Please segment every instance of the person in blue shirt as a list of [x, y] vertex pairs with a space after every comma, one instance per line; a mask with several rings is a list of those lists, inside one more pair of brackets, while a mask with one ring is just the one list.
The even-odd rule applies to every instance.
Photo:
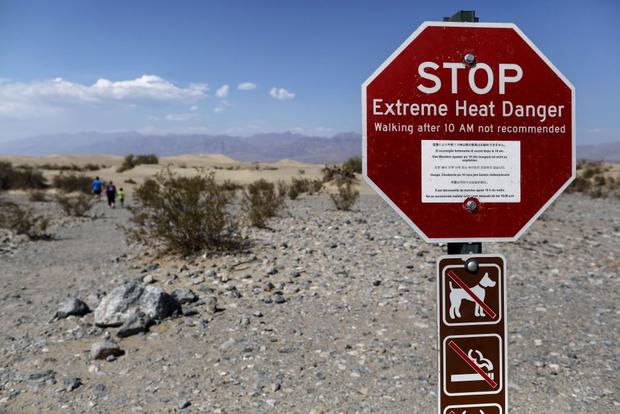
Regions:
[[101, 197], [102, 190], [103, 188], [103, 184], [99, 177], [97, 176], [93, 181], [91, 186], [92, 188], [93, 193], [98, 196]]

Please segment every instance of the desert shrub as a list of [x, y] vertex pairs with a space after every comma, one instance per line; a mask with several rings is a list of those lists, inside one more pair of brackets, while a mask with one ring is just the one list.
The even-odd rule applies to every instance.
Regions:
[[39, 168], [44, 170], [59, 171], [70, 171], [75, 172], [92, 171], [96, 171], [101, 168], [99, 165], [88, 163], [82, 166], [74, 164], [64, 165], [46, 163], [46, 164], [39, 165]]
[[362, 159], [359, 157], [354, 157], [350, 158], [342, 164], [342, 170], [350, 172], [354, 174], [361, 174], [362, 172]]
[[287, 196], [289, 188], [289, 186], [285, 181], [281, 180], [280, 179], [277, 183], [278, 197], [283, 198]]
[[354, 171], [350, 168], [346, 169], [341, 166], [335, 165], [327, 166], [322, 169], [324, 183], [335, 181], [337, 185], [348, 183], [352, 184], [357, 181]]
[[56, 201], [67, 215], [78, 217], [82, 217], [91, 209], [95, 202], [93, 196], [82, 193], [72, 194], [73, 195], [65, 194], [57, 194], [55, 198]]
[[32, 202], [43, 202], [47, 201], [46, 195], [45, 191], [37, 189], [33, 189], [35, 190], [29, 190], [27, 194], [28, 194], [28, 200]]
[[136, 181], [130, 178], [128, 180], [127, 178], [124, 182], [128, 184], [136, 184]]
[[293, 177], [290, 184], [288, 188], [288, 195], [291, 200], [295, 200], [303, 193], [308, 191], [309, 187], [309, 179]]
[[159, 164], [159, 158], [154, 154], [140, 155], [128, 154], [124, 159], [123, 163], [118, 167], [117, 172], [121, 173], [128, 170], [132, 169], [138, 165], [149, 164]]
[[214, 175], [201, 173], [191, 177], [181, 177], [176, 175], [167, 168], [152, 179], [148, 179], [135, 190], [134, 198], [138, 206], [130, 208], [132, 227], [127, 229], [129, 238], [151, 244], [162, 244], [170, 251], [187, 255], [197, 253], [205, 249], [212, 250], [229, 250], [239, 246], [239, 239], [234, 218], [228, 211], [233, 195], [215, 182]]
[[16, 204], [11, 202], [0, 202], [0, 227], [12, 230], [19, 234], [27, 235], [31, 240], [44, 239], [51, 237], [46, 233], [49, 223], [49, 219], [43, 216], [37, 215], [28, 210], [23, 208]]
[[329, 194], [337, 210], [349, 211], [355, 203], [359, 197], [359, 192], [354, 189], [351, 183], [342, 183], [338, 185], [338, 194]]
[[243, 185], [228, 179], [227, 179], [221, 184], [221, 188], [226, 191], [233, 193], [237, 193], [235, 192], [244, 188]]
[[90, 194], [91, 190], [92, 177], [89, 177], [84, 175], [72, 173], [66, 173], [62, 172], [54, 177], [52, 182], [54, 187], [61, 190], [66, 193], [75, 192], [81, 192], [86, 194]]
[[41, 171], [29, 166], [23, 166], [15, 167], [9, 162], [0, 161], [0, 190], [23, 189], [43, 189], [47, 187], [47, 182]]
[[304, 175], [306, 171], [304, 170], [306, 169], [298, 169], [298, 173], [301, 175]]
[[313, 179], [315, 180], [310, 180], [308, 184], [308, 194], [312, 195], [313, 194], [321, 192], [323, 188], [323, 184], [322, 180], [318, 179]]
[[620, 197], [620, 182], [614, 179], [614, 177], [606, 173], [609, 171], [609, 167], [600, 162], [584, 161], [582, 160], [577, 163], [577, 175], [575, 179], [566, 190], [567, 193], [581, 193], [589, 196], [593, 198], [605, 198], [609, 196], [613, 196]]
[[260, 179], [248, 185], [244, 191], [241, 201], [241, 210], [248, 221], [251, 225], [260, 228], [266, 227], [267, 220], [277, 215], [284, 205], [284, 198], [276, 192], [275, 185], [263, 179]]

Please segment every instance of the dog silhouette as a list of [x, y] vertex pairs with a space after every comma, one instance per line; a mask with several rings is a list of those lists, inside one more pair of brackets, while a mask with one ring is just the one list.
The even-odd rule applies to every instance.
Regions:
[[[474, 316], [479, 317], [484, 317], [485, 313], [482, 307], [472, 299], [464, 289], [460, 288], [455, 288], [452, 283], [452, 281], [449, 282], [450, 292], [449, 296], [450, 304], [449, 314], [451, 319], [461, 318], [460, 308], [463, 300], [467, 300], [475, 303]], [[489, 287], [493, 287], [497, 284], [488, 276], [488, 273], [485, 274], [478, 284], [470, 289], [477, 297], [484, 301], [485, 295], [485, 289]]]

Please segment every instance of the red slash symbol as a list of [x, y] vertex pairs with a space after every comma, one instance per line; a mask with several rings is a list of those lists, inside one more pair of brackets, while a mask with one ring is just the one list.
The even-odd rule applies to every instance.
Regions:
[[478, 305], [482, 307], [493, 320], [497, 315], [494, 311], [477, 296], [453, 271], [447, 271], [447, 275], [473, 299]]
[[470, 359], [467, 355], [454, 341], [450, 341], [448, 344], [453, 351], [457, 353], [465, 362], [481, 376], [491, 387], [493, 389], [497, 388], [498, 384], [485, 373], [474, 361]]

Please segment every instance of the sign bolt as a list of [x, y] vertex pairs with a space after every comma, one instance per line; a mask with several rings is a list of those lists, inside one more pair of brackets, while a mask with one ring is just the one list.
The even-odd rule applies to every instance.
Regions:
[[471, 273], [475, 274], [478, 271], [479, 267], [478, 261], [474, 259], [470, 259], [466, 261], [465, 266], [466, 270]]
[[478, 204], [476, 200], [472, 198], [469, 199], [465, 201], [465, 209], [471, 213], [475, 213], [478, 209]]
[[470, 66], [474, 64], [476, 60], [475, 55], [471, 53], [467, 53], [464, 57], [464, 61]]

